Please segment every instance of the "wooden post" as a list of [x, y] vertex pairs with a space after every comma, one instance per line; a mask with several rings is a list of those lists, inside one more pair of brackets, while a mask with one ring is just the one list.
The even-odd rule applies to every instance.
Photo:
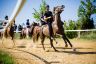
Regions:
[[80, 31], [78, 31], [78, 38], [80, 38]]

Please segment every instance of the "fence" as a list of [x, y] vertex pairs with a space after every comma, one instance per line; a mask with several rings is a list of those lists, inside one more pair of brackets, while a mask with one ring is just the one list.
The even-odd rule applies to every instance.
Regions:
[[[65, 32], [77, 32], [78, 34], [77, 33], [78, 37], [79, 38], [80, 38], [81, 32], [89, 32], [90, 31], [95, 32], [96, 30], [96, 29], [88, 29], [86, 30], [65, 30]], [[20, 33], [22, 31], [13, 31], [16, 33]], [[0, 32], [4, 31], [4, 29], [0, 29]]]
[[80, 38], [81, 32], [89, 32], [90, 31], [95, 32], [96, 30], [96, 29], [87, 29], [85, 30], [65, 30], [65, 32], [77, 32], [78, 34], [78, 38]]

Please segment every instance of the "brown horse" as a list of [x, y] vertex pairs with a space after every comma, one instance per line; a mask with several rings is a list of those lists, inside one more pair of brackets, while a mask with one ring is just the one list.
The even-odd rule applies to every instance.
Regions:
[[[54, 12], [54, 22], [52, 23], [52, 28], [53, 28], [53, 35], [55, 36], [56, 34], [59, 34], [62, 35], [62, 37], [65, 43], [65, 47], [67, 47], [68, 45], [67, 43], [69, 43], [69, 44], [72, 47], [72, 45], [66, 36], [64, 32], [63, 24], [62, 23], [60, 15], [62, 12], [64, 8], [64, 5], [61, 6], [54, 7], [53, 13]], [[35, 41], [36, 39], [38, 40], [37, 38], [38, 38], [38, 34], [40, 35], [40, 38], [41, 38], [41, 43], [42, 43], [43, 48], [45, 50], [45, 47], [44, 47], [44, 40], [45, 40], [45, 36], [49, 36], [49, 30], [48, 30], [48, 25], [44, 25], [43, 28], [38, 26], [38, 31], [37, 28], [36, 29], [34, 28], [35, 31], [33, 31], [34, 33], [33, 33], [35, 37], [33, 37], [33, 41]], [[53, 45], [53, 39], [55, 40], [54, 36], [53, 39], [50, 40], [50, 43], [52, 48], [52, 46], [55, 51], [57, 51]], [[37, 34], [37, 33], [39, 33]], [[35, 39], [35, 40], [34, 39]]]
[[23, 28], [22, 27], [21, 34], [21, 38], [20, 36], [21, 39], [30, 37], [28, 36], [30, 31], [29, 28], [25, 28], [27, 27]]
[[[22, 27], [22, 29], [21, 29], [21, 34], [20, 34], [20, 37], [22, 39], [27, 37], [27, 38], [30, 37], [31, 38], [32, 37], [33, 31], [34, 28], [36, 28], [36, 26], [38, 26], [38, 24], [34, 22], [34, 23], [33, 23], [30, 25], [30, 28], [25, 27], [24, 28]], [[34, 27], [35, 26], [35, 27]]]
[[5, 39], [10, 38], [12, 39], [10, 40], [12, 40], [14, 45], [13, 46], [14, 48], [15, 43], [14, 42], [14, 22], [13, 22], [6, 28], [8, 29], [5, 29], [4, 33], [3, 31], [2, 43], [3, 44]]

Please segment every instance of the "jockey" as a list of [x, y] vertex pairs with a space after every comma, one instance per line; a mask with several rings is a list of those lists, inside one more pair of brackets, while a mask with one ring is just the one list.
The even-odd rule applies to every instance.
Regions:
[[31, 28], [30, 27], [29, 19], [28, 18], [26, 24], [27, 28]]
[[[6, 26], [7, 22], [5, 21], [3, 22], [3, 26]], [[7, 20], [10, 18], [7, 16], [5, 16], [5, 20]]]
[[19, 24], [18, 29], [18, 31], [21, 31], [23, 27]]
[[41, 24], [41, 26], [46, 24], [46, 21], [45, 23], [43, 12], [41, 14], [41, 20], [40, 18]]
[[49, 31], [50, 39], [51, 39], [53, 31], [52, 28], [53, 16], [52, 12], [50, 11], [49, 10], [49, 5], [46, 5], [46, 10], [44, 14], [44, 19], [48, 25], [49, 29]]

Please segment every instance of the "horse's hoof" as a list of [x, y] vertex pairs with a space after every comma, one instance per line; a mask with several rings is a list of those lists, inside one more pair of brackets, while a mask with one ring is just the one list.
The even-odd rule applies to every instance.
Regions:
[[55, 50], [55, 52], [58, 52], [58, 50]]
[[68, 47], [68, 45], [65, 45], [65, 47]]
[[73, 51], [76, 51], [76, 48], [73, 48]]
[[55, 43], [58, 44], [58, 42]]
[[49, 52], [49, 50], [44, 50], [47, 52]]

